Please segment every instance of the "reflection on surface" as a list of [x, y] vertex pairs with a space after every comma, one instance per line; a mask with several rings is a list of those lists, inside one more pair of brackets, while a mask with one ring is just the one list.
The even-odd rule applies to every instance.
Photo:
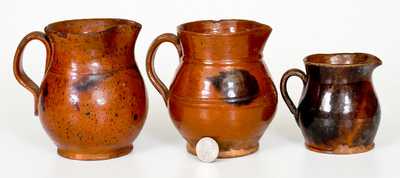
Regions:
[[71, 104], [75, 105], [79, 103], [79, 98], [77, 94], [75, 93], [77, 92], [72, 92], [69, 98], [69, 99], [71, 103]]
[[202, 90], [201, 89], [201, 93], [202, 97], [206, 97], [210, 95], [211, 94], [210, 90], [211, 84], [211, 82], [207, 80], [204, 80], [203, 82], [204, 86]]
[[[344, 105], [343, 108], [343, 113], [346, 114], [350, 113], [352, 109], [351, 105], [351, 101], [349, 95], [345, 95], [344, 97], [343, 104]], [[345, 92], [344, 94], [346, 94]]]
[[347, 114], [353, 111], [352, 104], [353, 104], [351, 99], [352, 97], [350, 92], [344, 91], [339, 91], [327, 90], [323, 93], [322, 97], [321, 104], [319, 107], [320, 110], [328, 113], [330, 112]]
[[105, 104], [106, 102], [105, 97], [104, 99], [105, 93], [101, 90], [97, 90], [93, 91], [93, 98], [95, 98], [97, 104], [101, 106]]
[[[91, 71], [91, 73], [97, 73], [99, 70], [101, 66], [98, 64], [100, 63], [94, 62], [92, 63], [91, 63], [89, 68]], [[96, 58], [95, 61], [97, 60]]]
[[328, 92], [324, 93], [324, 95], [323, 95], [321, 104], [320, 109], [321, 110], [325, 112], [330, 112], [332, 108], [331, 103], [332, 92], [330, 91], [326, 91]]

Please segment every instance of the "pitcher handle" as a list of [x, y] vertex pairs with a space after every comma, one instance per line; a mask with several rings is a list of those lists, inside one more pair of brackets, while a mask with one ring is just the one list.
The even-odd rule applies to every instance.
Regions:
[[291, 69], [286, 72], [283, 75], [280, 82], [280, 86], [281, 94], [290, 111], [295, 117], [297, 119], [298, 110], [291, 99], [290, 98], [287, 89], [287, 82], [290, 77], [295, 76], [299, 77], [302, 81], [304, 86], [303, 87], [306, 85], [307, 78], [306, 74], [302, 71], [298, 69]]
[[160, 79], [157, 75], [154, 68], [154, 60], [156, 52], [159, 46], [160, 45], [165, 42], [169, 42], [173, 44], [176, 48], [178, 52], [180, 59], [182, 56], [182, 51], [179, 39], [175, 34], [167, 33], [159, 36], [153, 41], [148, 51], [146, 59], [146, 69], [148, 76], [150, 80], [153, 85], [162, 96], [166, 105], [168, 105], [169, 94], [169, 90], [168, 89], [165, 85]]
[[46, 50], [46, 61], [45, 72], [46, 74], [49, 64], [49, 63], [51, 56], [51, 48], [50, 43], [46, 35], [42, 32], [35, 31], [28, 34], [23, 38], [19, 44], [15, 53], [13, 65], [13, 69], [14, 75], [16, 79], [21, 85], [32, 93], [34, 97], [34, 113], [36, 117], [38, 114], [38, 103], [39, 89], [38, 85], [34, 83], [32, 79], [28, 76], [26, 74], [23, 68], [23, 62], [22, 58], [23, 56], [23, 52], [26, 46], [30, 41], [34, 40], [38, 40], [42, 42], [45, 46]]

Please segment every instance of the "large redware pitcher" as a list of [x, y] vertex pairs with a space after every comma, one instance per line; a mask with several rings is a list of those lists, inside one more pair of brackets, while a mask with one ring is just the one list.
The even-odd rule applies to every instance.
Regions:
[[[141, 25], [133, 21], [118, 19], [85, 19], [58, 22], [48, 25], [45, 29], [45, 33], [39, 32], [32, 32], [23, 39], [17, 49], [14, 60], [14, 74], [19, 83], [33, 94], [35, 102], [35, 115], [39, 115], [43, 126], [49, 135], [57, 145], [59, 154], [67, 158], [83, 160], [95, 160], [112, 158], [128, 154], [132, 149], [132, 143], [139, 133], [143, 125], [147, 112], [147, 101], [144, 84], [134, 59], [134, 47]], [[46, 67], [43, 81], [39, 87], [26, 75], [22, 67], [22, 53], [27, 43], [32, 40], [39, 40], [44, 43], [47, 51]]]
[[[222, 20], [218, 21], [199, 21], [183, 24], [178, 27], [178, 35], [170, 34], [164, 34], [155, 39], [149, 50], [147, 57], [147, 70], [150, 80], [163, 97], [175, 126], [187, 141], [187, 149], [191, 154], [196, 154], [195, 147], [197, 142], [204, 137], [210, 137], [217, 142], [220, 150], [218, 157], [223, 158], [242, 156], [255, 152], [259, 146], [259, 140], [274, 116], [277, 103], [277, 93], [266, 67], [262, 60], [263, 47], [271, 31], [269, 26], [252, 21], [242, 20]], [[155, 73], [153, 65], [156, 50], [162, 42], [172, 42], [178, 50], [181, 62], [174, 80], [169, 89], [162, 83]]]

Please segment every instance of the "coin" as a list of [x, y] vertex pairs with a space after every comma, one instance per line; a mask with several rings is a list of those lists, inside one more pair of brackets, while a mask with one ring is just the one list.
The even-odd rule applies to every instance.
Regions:
[[196, 147], [196, 154], [199, 160], [203, 161], [204, 162], [209, 162], [207, 163], [213, 162], [217, 159], [219, 151], [219, 147], [217, 142], [213, 139], [209, 137], [203, 137], [197, 142]]

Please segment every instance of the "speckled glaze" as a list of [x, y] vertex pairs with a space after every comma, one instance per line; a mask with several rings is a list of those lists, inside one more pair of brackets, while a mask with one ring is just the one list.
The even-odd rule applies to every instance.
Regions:
[[[242, 20], [223, 20], [219, 21], [199, 21], [183, 24], [178, 27], [178, 36], [171, 34], [164, 34], [155, 39], [148, 52], [147, 59], [147, 72], [150, 80], [163, 97], [175, 126], [187, 141], [187, 149], [190, 153], [195, 154], [195, 145], [202, 137], [210, 137], [217, 141], [220, 149], [219, 158], [225, 158], [241, 156], [255, 152], [258, 148], [258, 141], [273, 118], [277, 103], [277, 93], [266, 67], [262, 60], [262, 54], [265, 43], [272, 30], [269, 26], [252, 21]], [[169, 89], [162, 83], [155, 73], [153, 65], [156, 50], [162, 42], [172, 42], [178, 50], [181, 62], [174, 80]]]
[[[45, 33], [39, 32], [33, 32], [27, 35], [21, 42], [16, 52], [14, 60], [14, 74], [19, 83], [29, 90], [34, 95], [35, 103], [35, 115], [39, 115], [44, 128], [56, 144], [60, 155], [68, 158], [82, 160], [96, 160], [107, 159], [128, 154], [132, 149], [132, 143], [139, 133], [144, 123], [147, 112], [147, 101], [144, 84], [134, 59], [134, 47], [141, 25], [132, 21], [120, 19], [83, 19], [58, 22], [48, 25], [45, 29]], [[46, 69], [44, 78], [39, 88], [26, 74], [22, 67], [21, 55], [26, 44], [35, 39], [41, 41], [45, 44], [47, 51]]]
[[[371, 76], [373, 71], [377, 66], [381, 65], [381, 61], [376, 57], [372, 55], [363, 53], [340, 53], [336, 54], [317, 54], [309, 56], [304, 59], [307, 75], [297, 69], [291, 69], [284, 74], [281, 81], [281, 92], [284, 99], [290, 110], [294, 114], [297, 123], [301, 129], [305, 138], [306, 146], [310, 150], [324, 153], [345, 154], [358, 153], [368, 151], [374, 147], [374, 138], [376, 134], [380, 120], [380, 107], [372, 85]], [[297, 109], [288, 96], [286, 87], [287, 79], [292, 76], [297, 76], [301, 78], [305, 86]]]

